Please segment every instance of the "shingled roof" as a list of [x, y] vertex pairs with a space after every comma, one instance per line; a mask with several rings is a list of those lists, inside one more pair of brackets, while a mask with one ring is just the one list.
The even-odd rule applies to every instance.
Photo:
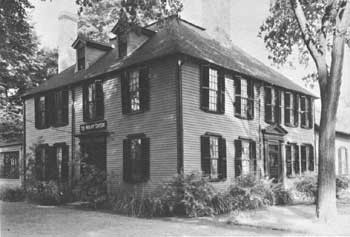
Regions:
[[233, 44], [230, 48], [225, 47], [211, 37], [203, 28], [197, 27], [188, 22], [176, 17], [173, 17], [166, 20], [162, 27], [158, 28], [156, 33], [152, 36], [139, 48], [130, 55], [120, 60], [117, 56], [117, 49], [113, 49], [109, 51], [92, 65], [88, 69], [75, 72], [75, 67], [74, 65], [28, 92], [23, 95], [25, 97], [57, 88], [72, 84], [79, 83], [85, 80], [98, 77], [108, 73], [121, 70], [127, 67], [145, 62], [154, 59], [177, 53], [187, 55], [222, 67], [266, 82], [272, 85], [278, 86], [313, 96], [313, 94], [286, 77], [269, 67], [265, 65]]

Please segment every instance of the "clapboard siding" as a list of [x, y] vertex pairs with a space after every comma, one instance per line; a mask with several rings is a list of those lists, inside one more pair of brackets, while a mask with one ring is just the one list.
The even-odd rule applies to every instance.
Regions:
[[[241, 136], [255, 140], [257, 144], [257, 149], [258, 167], [263, 174], [262, 135], [260, 129], [270, 126], [264, 120], [264, 96], [263, 83], [255, 80], [254, 89], [255, 94], [254, 113], [254, 120], [249, 120], [241, 119], [234, 116], [234, 83], [232, 79], [232, 75], [225, 75], [226, 88], [225, 97], [226, 95], [225, 114], [221, 115], [204, 112], [200, 108], [200, 67], [197, 63], [187, 60], [182, 67], [182, 101], [183, 105], [184, 151], [184, 172], [201, 171], [200, 146], [200, 136], [208, 132], [221, 134], [226, 139], [227, 145], [227, 181], [215, 184], [218, 186], [224, 186], [234, 179], [234, 159], [235, 151], [233, 142]], [[282, 126], [289, 132], [285, 137], [286, 141], [299, 143], [297, 144], [308, 143], [313, 144], [313, 129], [291, 128]]]

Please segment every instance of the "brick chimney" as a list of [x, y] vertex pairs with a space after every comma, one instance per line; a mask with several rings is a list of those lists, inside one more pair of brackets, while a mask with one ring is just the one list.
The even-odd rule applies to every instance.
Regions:
[[76, 63], [76, 51], [72, 48], [72, 44], [77, 37], [78, 25], [78, 19], [75, 14], [68, 12], [64, 11], [60, 13], [58, 18], [59, 22], [59, 26], [58, 47], [58, 71], [59, 73]]

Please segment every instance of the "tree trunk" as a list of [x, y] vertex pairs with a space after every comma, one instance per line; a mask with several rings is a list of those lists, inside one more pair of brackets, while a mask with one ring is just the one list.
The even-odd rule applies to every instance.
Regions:
[[321, 95], [321, 101], [322, 105], [321, 110], [321, 117], [319, 139], [319, 164], [318, 187], [318, 193], [316, 209], [316, 213], [318, 218], [323, 221], [328, 222], [332, 220], [337, 216], [336, 203], [336, 188], [335, 165], [335, 135], [336, 117], [340, 92], [344, 52], [344, 38], [335, 36], [332, 52], [332, 61], [330, 70], [330, 74], [329, 72], [318, 75], [325, 78], [319, 78]]

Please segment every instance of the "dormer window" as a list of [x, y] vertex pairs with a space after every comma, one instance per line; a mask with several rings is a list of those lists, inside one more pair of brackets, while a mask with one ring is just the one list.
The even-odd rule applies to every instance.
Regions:
[[86, 69], [85, 68], [85, 47], [83, 46], [77, 49], [77, 67], [78, 71]]
[[118, 44], [119, 58], [122, 58], [126, 56], [127, 54], [127, 39], [126, 41], [125, 37], [118, 37]]

